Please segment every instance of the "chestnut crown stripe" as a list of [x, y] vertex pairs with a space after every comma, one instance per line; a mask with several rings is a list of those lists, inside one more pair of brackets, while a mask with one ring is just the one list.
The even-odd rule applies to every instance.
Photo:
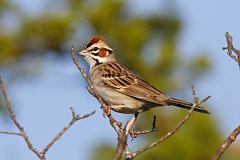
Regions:
[[85, 48], [87, 48], [94, 44], [95, 43], [97, 43], [99, 41], [104, 41], [102, 42], [106, 43], [105, 39], [103, 37], [99, 36], [95, 36], [90, 39], [90, 40], [87, 44]]

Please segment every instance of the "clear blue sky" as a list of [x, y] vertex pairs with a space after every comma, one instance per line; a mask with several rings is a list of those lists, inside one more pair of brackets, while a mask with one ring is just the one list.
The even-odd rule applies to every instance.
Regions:
[[[62, 127], [69, 122], [71, 115], [68, 107], [73, 106], [78, 114], [83, 114], [96, 110], [98, 111], [95, 115], [87, 119], [78, 122], [63, 136], [47, 154], [47, 159], [55, 159], [62, 160], [69, 159], [74, 160], [87, 159], [93, 146], [103, 141], [115, 143], [116, 137], [107, 120], [102, 117], [102, 113], [96, 100], [87, 93], [83, 79], [79, 75], [79, 73], [71, 61], [70, 56], [64, 61], [54, 61], [50, 58], [44, 62], [44, 68], [40, 75], [34, 78], [29, 79], [23, 77], [12, 86], [8, 92], [11, 102], [18, 105], [14, 106], [19, 120], [25, 128], [34, 145], [38, 148], [43, 148]], [[213, 96], [209, 103], [211, 104], [212, 116], [216, 116], [217, 120], [225, 135], [240, 123], [240, 115], [239, 96], [240, 84], [240, 71], [235, 62], [231, 59], [222, 51], [222, 47], [226, 44], [224, 35], [226, 31], [230, 32], [234, 38], [235, 43], [240, 49], [240, 30], [239, 11], [240, 1], [237, 0], [221, 1], [214, 0], [210, 1], [205, 0], [199, 1], [186, 0], [184, 1], [177, 1], [174, 5], [178, 6], [180, 15], [184, 23], [183, 31], [179, 40], [179, 47], [181, 51], [186, 58], [194, 55], [190, 54], [200, 50], [209, 52], [209, 59], [213, 62], [213, 69], [211, 73], [196, 86], [200, 95], [203, 96], [210, 94]], [[3, 135], [0, 135], [0, 160], [22, 159], [37, 160], [36, 156], [25, 148], [26, 146], [22, 138]], [[155, 0], [147, 2], [135, 0], [129, 4], [134, 4], [134, 11], [143, 11], [160, 12], [162, 1]], [[0, 118], [0, 128], [4, 130], [15, 130], [14, 126]], [[26, 1], [22, 6], [30, 5], [33, 10], [39, 6], [39, 2]], [[96, 121], [100, 124], [96, 126]]]

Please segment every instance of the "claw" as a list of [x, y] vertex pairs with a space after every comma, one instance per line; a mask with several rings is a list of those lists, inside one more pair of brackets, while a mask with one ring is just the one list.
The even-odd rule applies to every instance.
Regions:
[[109, 106], [105, 106], [103, 107], [102, 105], [101, 107], [103, 110], [103, 117], [110, 116], [111, 114], [111, 108]]
[[129, 133], [131, 137], [131, 141], [135, 140], [133, 139], [138, 137], [137, 136], [135, 133], [135, 128], [132, 128], [130, 132]]

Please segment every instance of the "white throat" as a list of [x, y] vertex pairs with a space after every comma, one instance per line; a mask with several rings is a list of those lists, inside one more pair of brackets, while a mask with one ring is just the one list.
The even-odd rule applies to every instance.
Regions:
[[108, 59], [107, 57], [100, 57], [92, 55], [90, 56], [88, 55], [83, 58], [88, 62], [88, 63], [90, 67], [90, 70], [95, 66], [99, 64], [105, 63], [109, 60]]

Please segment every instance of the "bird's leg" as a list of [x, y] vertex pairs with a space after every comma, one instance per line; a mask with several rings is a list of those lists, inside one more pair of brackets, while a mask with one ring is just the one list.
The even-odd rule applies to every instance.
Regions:
[[101, 109], [103, 109], [103, 115], [104, 117], [112, 115], [111, 114], [111, 107], [106, 105], [104, 106], [105, 107], [101, 106]]
[[154, 114], [153, 120], [152, 127], [149, 131], [149, 128], [148, 130], [136, 131], [135, 131], [133, 127], [133, 130], [131, 130], [130, 134], [132, 138], [132, 140], [138, 136], [139, 135], [146, 134], [158, 131], [158, 129], [156, 127], [156, 117]]
[[135, 128], [136, 122], [138, 115], [138, 113], [137, 113], [135, 114], [134, 115], [134, 119], [135, 117], [134, 122], [134, 123], [132, 128], [129, 133], [132, 138], [132, 140], [138, 136], [136, 135], [135, 134]]

